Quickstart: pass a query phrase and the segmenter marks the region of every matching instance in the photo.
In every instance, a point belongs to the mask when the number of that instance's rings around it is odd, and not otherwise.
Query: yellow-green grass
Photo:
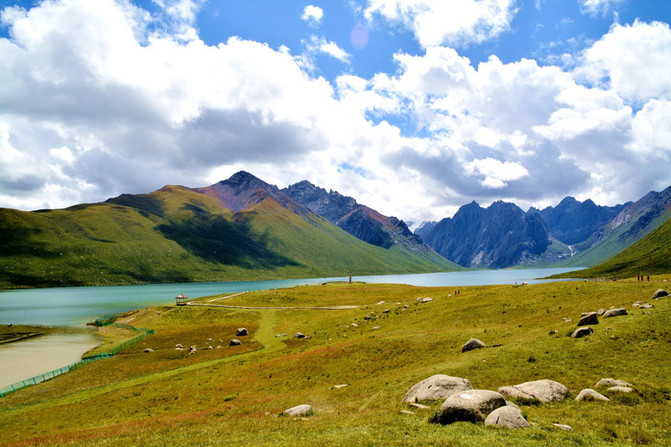
[[[424,288],[383,285],[328,285],[249,293],[216,302],[268,307],[361,305],[351,310],[261,310],[195,306],[150,308],[123,317],[122,322],[155,329],[155,333],[113,359],[99,361],[48,382],[14,393],[0,400],[4,443],[97,445],[352,445],[665,445],[671,442],[666,416],[670,408],[671,300],[652,301],[654,290],[667,285],[661,277],[643,285],[632,280],[613,282],[566,282],[527,286],[465,287],[456,296],[453,288]],[[428,423],[431,411],[414,410],[416,415],[401,414],[403,396],[411,385],[438,372],[468,378],[476,388],[491,389],[546,377],[565,384],[573,396],[606,376],[633,382],[636,393],[627,397],[612,396],[612,402],[576,402],[572,399],[550,404],[521,406],[533,428],[521,430],[499,430],[465,422],[444,426]],[[626,307],[630,315],[601,320],[592,335],[581,339],[568,338],[582,312],[612,307]],[[237,326],[250,328],[250,336],[242,337],[243,346],[202,352],[200,345],[204,336],[232,338]],[[276,416],[284,409],[303,403],[312,405],[316,414],[304,420]],[[199,344],[197,355],[174,358],[174,343]],[[461,354],[460,346],[472,336],[493,347]],[[643,310],[630,306],[638,300],[653,303],[655,308]],[[571,424],[573,432],[560,431],[552,423]],[[290,336],[297,330],[311,337],[300,341]],[[421,304],[416,298],[429,296],[434,300]],[[144,346],[157,349],[152,353],[143,353]],[[245,354],[234,350],[247,347]]]

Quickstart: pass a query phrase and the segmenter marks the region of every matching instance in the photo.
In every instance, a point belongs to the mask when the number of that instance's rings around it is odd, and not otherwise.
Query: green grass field
[[[651,296],[659,288],[669,288],[670,275],[641,284],[634,280],[598,282],[576,281],[526,286],[509,285],[459,288],[424,288],[398,285],[330,284],[198,299],[191,306],[157,306],[126,314],[117,321],[154,329],[155,333],[110,359],[93,362],[80,369],[0,399],[1,443],[8,445],[271,445],[294,446],[335,445],[532,445],[581,446],[604,445],[670,445],[671,431],[666,417],[671,407],[671,298],[653,301]],[[475,388],[490,389],[545,378],[564,383],[574,398],[582,388],[594,387],[599,378],[613,377],[633,383],[636,392],[625,397],[611,396],[612,402],[576,402],[573,398],[549,404],[520,406],[532,428],[513,430],[493,429],[480,424],[460,423],[444,426],[428,423],[432,411],[412,409],[400,402],[409,386],[438,372],[469,379]],[[629,315],[601,320],[590,336],[580,339],[569,338],[582,312],[612,307],[626,307]],[[301,404],[311,404],[316,414],[303,420],[277,416],[282,410]],[[461,353],[460,346],[471,337],[499,346]],[[655,304],[651,310],[631,307],[636,300]],[[235,337],[237,327],[249,328],[249,336]],[[553,423],[572,425],[572,433],[557,429]],[[120,342],[123,334],[109,334],[109,343]],[[227,346],[230,338],[240,338],[242,346]],[[296,339],[291,336],[300,331],[310,338]],[[190,345],[197,345],[197,354],[188,355]],[[426,296],[434,299],[424,304],[416,300]],[[253,310],[222,306],[249,306]],[[174,350],[178,342],[187,350]],[[303,309],[350,306],[337,309]],[[402,414],[408,408],[416,414]]]

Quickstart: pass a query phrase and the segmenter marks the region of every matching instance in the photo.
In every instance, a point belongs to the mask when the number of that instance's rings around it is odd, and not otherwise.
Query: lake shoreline
[[[46,326],[20,325],[4,324],[0,326],[0,345],[18,342],[27,339],[47,334],[53,329]]]

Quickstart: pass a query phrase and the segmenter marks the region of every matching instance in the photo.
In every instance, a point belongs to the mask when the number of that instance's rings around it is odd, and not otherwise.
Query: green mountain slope
[[[667,273],[671,272],[671,218],[639,241],[603,263],[586,270],[571,272],[571,277],[631,277],[641,274],[649,275]]]
[[[68,209],[27,212],[0,208],[0,287],[43,287],[61,285],[94,285],[163,282],[238,280],[346,275],[350,271],[356,275],[442,271],[458,268],[436,254],[422,256],[397,247],[387,250],[361,241],[293,202],[284,202],[262,187],[247,191],[241,197],[246,202],[243,208],[233,212],[210,189],[195,190],[179,186],[169,186],[150,194],[121,196],[103,203],[77,205]]]

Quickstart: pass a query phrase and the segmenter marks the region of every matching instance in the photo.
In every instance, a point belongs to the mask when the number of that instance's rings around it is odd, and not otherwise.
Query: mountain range
[[[383,247],[367,243],[353,236],[294,200],[275,186],[268,184],[242,170],[226,180],[207,187],[193,188],[170,185],[149,194],[125,194],[102,203],[82,204],[60,210],[44,210],[29,212],[0,208],[0,287],[124,284],[154,282],[179,282],[336,276],[374,274],[442,271],[461,269],[429,248],[414,251],[394,243]]]
[[[651,192],[639,200],[609,208],[567,197],[554,207],[525,212],[513,203],[497,201],[485,209],[475,202],[462,206],[453,217],[422,224],[413,234],[401,219],[384,215],[350,197],[302,181],[281,190],[242,170],[228,179],[206,187],[197,188],[169,185],[149,194],[124,194],[100,203],[82,204],[59,210],[20,211],[0,208],[0,287],[24,287],[289,278],[378,274],[434,272],[474,268],[503,268],[515,266],[595,266],[641,240],[671,217],[671,187],[661,192]]]

